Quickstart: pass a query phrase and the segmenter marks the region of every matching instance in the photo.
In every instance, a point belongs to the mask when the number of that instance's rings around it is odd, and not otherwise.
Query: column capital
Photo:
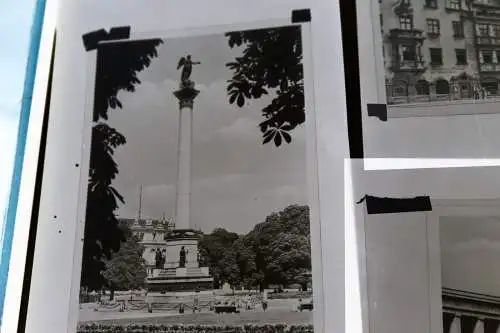
[[[189,86],[185,86],[173,92],[174,96],[179,100],[179,105],[180,109],[187,108],[193,109],[194,100],[200,92],[200,91],[194,88],[194,84]]]

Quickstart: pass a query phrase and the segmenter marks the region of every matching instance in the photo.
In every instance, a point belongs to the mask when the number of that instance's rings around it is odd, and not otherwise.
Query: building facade
[[[159,250],[165,258],[166,254],[166,245],[165,236],[175,227],[173,221],[166,219],[159,220],[147,219],[122,219],[122,221],[127,223],[135,236],[139,239],[140,243],[144,248],[143,257],[146,262],[147,274],[151,277],[156,264],[156,254]]]
[[[496,333],[500,332],[500,298],[495,296],[480,294],[472,292],[446,288],[443,288],[442,292],[443,312],[443,333]]]
[[[472,16],[475,27],[475,45],[479,62],[479,74],[484,86],[493,94],[498,94],[499,81],[500,75],[500,1],[496,0],[477,0],[472,3]]]
[[[379,0],[381,30],[383,42],[383,50],[388,102],[392,104],[422,101],[479,98],[483,98],[487,95],[497,95],[500,75],[500,1],[496,0]]]

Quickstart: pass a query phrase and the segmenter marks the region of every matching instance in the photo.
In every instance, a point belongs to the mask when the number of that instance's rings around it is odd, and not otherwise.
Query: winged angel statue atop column
[[[191,55],[187,55],[186,57],[183,57],[179,60],[177,68],[179,70],[182,66],[181,79],[180,83],[181,87],[188,87],[194,84],[191,82],[190,78],[192,71],[192,66],[194,65],[201,64],[201,62],[196,62],[191,60]]]

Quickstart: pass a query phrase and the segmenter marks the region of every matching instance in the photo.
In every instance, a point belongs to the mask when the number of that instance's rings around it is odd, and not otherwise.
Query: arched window
[[[430,91],[429,86],[429,82],[425,80],[418,80],[416,84],[416,91],[418,95],[429,95]]]
[[[436,94],[440,95],[444,95],[449,94],[450,91],[449,82],[443,79],[438,79],[435,84],[436,84]]]

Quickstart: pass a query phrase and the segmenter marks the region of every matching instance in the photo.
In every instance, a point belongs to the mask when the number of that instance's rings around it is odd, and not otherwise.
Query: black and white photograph
[[[473,217],[469,216],[441,216],[440,222],[441,273],[442,279],[443,323],[443,333],[457,333],[461,332],[480,333],[497,333],[500,325],[500,274],[498,263],[500,252],[500,216]]]
[[[499,102],[500,92],[499,88],[500,70],[500,2],[493,0],[379,0],[380,25],[381,29],[386,93],[388,106],[424,103],[448,103],[459,104],[472,101]]]
[[[306,103],[304,73],[308,70],[304,56],[302,30],[300,24],[219,33],[104,43],[98,47],[94,95],[91,144],[81,271],[78,333],[131,332],[247,332],[313,333],[313,316],[320,304],[313,299],[313,282],[311,246],[319,246],[319,241],[311,238],[311,229],[316,227],[310,216],[315,206],[309,195],[315,176],[308,160],[315,157],[308,149],[309,131],[305,123],[314,110]]]

